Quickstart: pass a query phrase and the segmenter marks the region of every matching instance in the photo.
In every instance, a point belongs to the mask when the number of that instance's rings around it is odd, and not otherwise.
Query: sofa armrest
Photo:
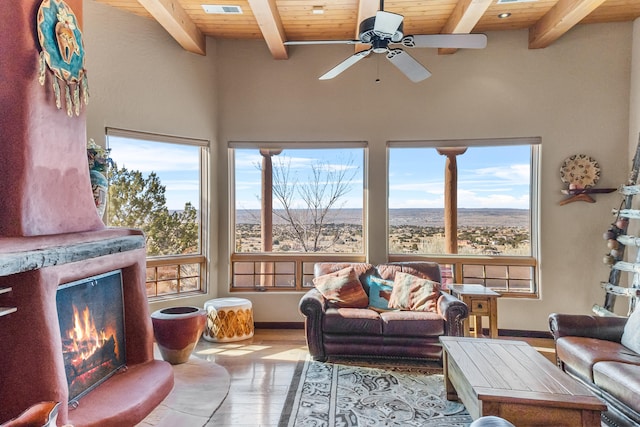
[[[442,292],[438,300],[437,307],[438,312],[445,320],[445,335],[450,336],[464,336],[464,331],[463,322],[469,315],[467,306],[465,303],[454,296],[445,292]]]
[[[326,310],[326,300],[318,290],[314,288],[303,295],[299,303],[299,310],[305,317],[305,331],[308,348],[310,353],[314,360],[325,360],[326,356],[324,351],[323,340],[323,335],[322,320]]]
[[[549,317],[549,328],[555,340],[564,336],[572,336],[593,338],[616,342],[620,342],[627,319],[626,317],[603,317],[591,315],[580,315],[552,313]]]

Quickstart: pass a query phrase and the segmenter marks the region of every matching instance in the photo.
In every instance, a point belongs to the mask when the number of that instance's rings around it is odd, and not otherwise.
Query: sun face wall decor
[[[563,183],[568,184],[568,189],[562,191],[562,193],[571,196],[562,200],[559,205],[562,205],[577,201],[582,201],[592,203],[596,202],[590,195],[596,193],[610,193],[616,190],[611,188],[597,189],[593,188],[600,178],[601,173],[599,164],[592,158],[584,154],[575,154],[564,160],[560,168],[560,177]]]
[[[84,67],[84,49],[81,31],[78,26],[76,17],[70,7],[62,0],[44,0],[40,5],[37,15],[37,31],[39,43],[42,49],[40,53],[39,84],[44,85],[46,80],[47,68],[54,74],[51,82],[55,97],[55,102],[58,109],[62,108],[61,98],[64,94],[66,111],[68,116],[79,115],[81,103],[88,104],[89,97],[86,71]]]

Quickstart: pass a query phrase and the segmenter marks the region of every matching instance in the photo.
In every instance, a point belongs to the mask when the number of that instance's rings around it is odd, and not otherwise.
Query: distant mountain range
[[[458,209],[458,226],[524,227],[528,228],[530,223],[529,210],[521,209]],[[444,210],[435,208],[425,208],[423,209],[390,209],[390,226],[409,226],[444,227]],[[328,223],[347,224],[359,224],[362,220],[362,209],[340,209],[331,213]],[[254,209],[247,210],[237,210],[236,219],[237,224],[258,224],[260,220],[260,210]],[[283,220],[275,214],[273,220],[275,224],[282,224]]]

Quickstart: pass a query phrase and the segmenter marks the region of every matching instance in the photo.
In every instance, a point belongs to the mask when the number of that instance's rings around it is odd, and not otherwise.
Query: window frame
[[[317,262],[365,262],[367,258],[368,229],[367,225],[368,195],[368,168],[369,158],[368,143],[364,141],[311,141],[300,142],[284,141],[280,142],[270,141],[229,141],[227,149],[228,154],[229,212],[229,242],[228,247],[229,255],[229,292],[283,292],[300,291],[305,292],[313,286],[310,280],[313,270],[313,264]],[[362,224],[362,253],[314,253],[294,252],[290,253],[276,252],[267,253],[263,252],[237,253],[236,248],[235,232],[236,228],[236,190],[235,149],[271,150],[354,149],[363,149]],[[234,285],[239,263],[253,263],[263,262],[268,263],[295,263],[294,271],[295,281],[293,285],[288,287],[280,286],[255,286],[238,287]]]
[[[184,145],[199,147],[199,215],[200,219],[199,230],[199,253],[150,256],[146,257],[146,287],[156,287],[158,282],[156,274],[158,268],[176,266],[179,273],[183,265],[192,264],[199,264],[199,289],[184,291],[180,290],[180,277],[176,278],[178,285],[176,292],[162,294],[146,295],[150,302],[174,299],[190,295],[202,295],[207,293],[209,288],[209,252],[210,208],[209,197],[210,155],[211,145],[209,140],[138,131],[109,127],[105,127],[105,134],[106,142],[108,148],[108,141],[110,136],[161,143]],[[154,269],[154,276],[149,274],[150,269]]]
[[[539,298],[539,287],[538,280],[539,276],[540,238],[539,228],[540,206],[539,202],[541,137],[516,137],[514,138],[498,138],[439,140],[389,141],[386,146],[387,172],[387,211],[386,228],[388,261],[393,262],[399,262],[413,260],[433,261],[443,265],[449,265],[452,273],[451,283],[463,283],[463,268],[470,265],[479,266],[505,266],[528,267],[532,268],[531,287],[529,292],[519,292],[497,289],[503,296],[518,298]],[[530,215],[529,222],[531,237],[531,256],[497,256],[475,255],[441,254],[410,254],[390,253],[389,228],[389,211],[388,200],[390,184],[389,182],[390,150],[394,148],[416,148],[473,147],[496,146],[529,145],[531,148],[530,167]]]

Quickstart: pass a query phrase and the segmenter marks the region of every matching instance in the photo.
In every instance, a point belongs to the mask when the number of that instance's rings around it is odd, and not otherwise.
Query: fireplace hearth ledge
[[[174,385],[173,376],[171,365],[159,360],[154,360],[149,362],[131,366],[124,372],[119,373],[113,376],[79,400],[77,408],[69,410],[69,419],[68,423],[74,426],[91,427],[119,427],[136,425],[158,406],[171,391]],[[171,377],[171,381],[165,381],[166,377]]]
[[[107,228],[102,230],[82,233],[71,233],[67,235],[52,235],[32,237],[8,238],[0,238],[0,276],[4,276],[72,262],[81,261],[102,256],[139,249],[145,247],[145,240],[142,234],[134,233],[138,230]]]

